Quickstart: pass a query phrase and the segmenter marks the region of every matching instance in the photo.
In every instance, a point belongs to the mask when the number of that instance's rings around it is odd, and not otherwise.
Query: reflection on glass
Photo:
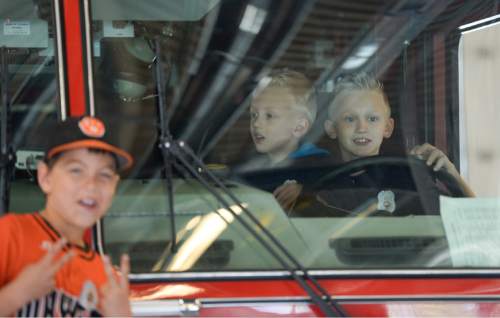
[[[179,249],[166,269],[168,271],[185,271],[190,269],[193,265],[208,248],[234,220],[232,212],[239,215],[243,210],[237,205],[230,206],[231,212],[222,208],[201,217],[201,219],[194,219],[189,222],[186,227],[186,230],[192,229],[192,233],[181,245]],[[249,205],[242,202],[242,207],[246,207]]]

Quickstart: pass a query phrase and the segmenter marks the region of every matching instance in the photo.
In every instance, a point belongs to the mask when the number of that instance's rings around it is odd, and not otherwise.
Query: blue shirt
[[[301,158],[306,157],[312,156],[323,157],[330,155],[330,154],[327,150],[320,148],[313,144],[309,142],[306,142],[301,145],[298,149],[293,152],[289,154],[288,158],[293,159]]]

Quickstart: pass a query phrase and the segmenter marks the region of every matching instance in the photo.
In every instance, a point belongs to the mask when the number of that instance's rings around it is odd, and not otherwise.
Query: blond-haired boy
[[[336,87],[335,96],[328,110],[329,118],[325,121],[324,126],[326,132],[329,137],[333,139],[338,139],[342,160],[345,162],[362,157],[378,155],[383,139],[391,137],[394,127],[394,121],[391,116],[391,112],[387,98],[379,82],[363,73],[344,80],[340,81]]]
[[[334,179],[324,179],[313,189],[304,194],[304,204],[301,209],[297,209],[290,215],[304,217],[325,216],[368,215],[374,213],[391,214],[397,210],[398,215],[418,213],[434,213],[438,211],[439,200],[435,195],[440,191],[435,184],[427,184],[433,195],[425,198],[425,208],[419,197],[406,195],[416,189],[412,172],[402,167],[377,165],[365,166],[358,165],[354,165],[352,170],[336,174]],[[383,141],[391,137],[394,129],[394,122],[388,100],[379,81],[366,74],[361,73],[345,77],[336,83],[333,100],[328,110],[329,117],[324,124],[324,128],[329,138],[337,140],[342,161],[347,162],[378,155]],[[435,170],[444,169],[454,177],[467,195],[473,195],[454,166],[440,150],[429,144],[425,144],[412,149],[410,153],[422,159]],[[341,166],[336,171],[343,171]]]
[[[267,156],[271,166],[285,165],[296,159],[328,156],[329,152],[316,146],[312,143],[303,141],[304,137],[312,126],[316,117],[317,109],[316,101],[313,91],[311,82],[306,76],[299,72],[286,69],[280,69],[274,71],[261,81],[251,102],[250,113],[251,118],[250,125],[250,132],[257,151]],[[273,192],[279,203],[286,209],[290,208],[301,189],[300,180],[282,180],[280,185]]]
[[[383,90],[381,83],[366,73],[359,73],[345,77],[338,82],[334,91],[334,98],[328,109],[329,118],[325,121],[324,126],[327,135],[332,139],[337,139],[342,160],[346,162],[359,158],[378,155],[383,141],[391,137],[394,127],[394,120],[391,116],[391,111],[388,99]],[[468,195],[474,195],[453,164],[443,152],[427,143],[413,148],[410,153],[425,161],[428,166],[432,166],[434,170],[444,169],[454,177]]]
[[[251,136],[257,151],[267,155],[273,166],[286,160],[310,156],[323,156],[329,154],[326,150],[318,148],[311,143],[302,143],[303,138],[312,126],[316,117],[317,109],[316,102],[312,89],[312,83],[301,73],[286,69],[274,71],[261,82],[251,102],[250,113],[251,118],[250,127]]]

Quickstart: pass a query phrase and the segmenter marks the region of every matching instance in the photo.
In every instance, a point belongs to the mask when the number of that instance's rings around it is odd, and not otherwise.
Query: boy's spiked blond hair
[[[374,90],[378,92],[383,96],[385,103],[387,107],[389,116],[391,112],[389,102],[386,94],[383,89],[383,84],[372,76],[363,72],[345,75],[335,83],[335,87],[333,93],[333,99],[329,106],[328,111],[329,118],[333,120],[335,114],[335,110],[339,109],[339,104],[341,100],[339,97],[343,93],[352,91],[361,90]]]
[[[304,112],[312,126],[317,114],[317,107],[315,95],[312,87],[312,83],[304,74],[287,68],[279,69],[271,71],[269,75],[263,80],[267,81],[262,85],[261,89],[265,89],[273,87],[279,87],[288,88],[296,102],[297,109]]]

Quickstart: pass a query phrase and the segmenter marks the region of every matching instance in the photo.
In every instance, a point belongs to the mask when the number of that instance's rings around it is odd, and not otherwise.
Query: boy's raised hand
[[[433,171],[437,171],[442,168],[455,178],[459,178],[459,174],[455,166],[448,158],[443,152],[434,146],[427,143],[423,143],[425,144],[415,146],[410,152],[411,155],[414,155],[420,159],[425,160],[427,165],[433,167]]]
[[[45,241],[41,247],[48,251],[40,260],[25,267],[11,283],[4,288],[0,294],[8,297],[13,300],[8,311],[16,311],[26,303],[32,300],[37,299],[47,294],[55,288],[55,277],[60,268],[75,254],[71,251],[66,253],[59,257],[58,256],[67,242],[63,237],[58,242],[52,243]]]
[[[103,316],[113,316],[130,317],[132,314],[129,299],[129,288],[128,275],[130,270],[129,255],[122,255],[119,273],[115,273],[112,267],[111,262],[108,255],[103,257],[105,271],[107,275],[108,281],[101,289],[101,308]]]

